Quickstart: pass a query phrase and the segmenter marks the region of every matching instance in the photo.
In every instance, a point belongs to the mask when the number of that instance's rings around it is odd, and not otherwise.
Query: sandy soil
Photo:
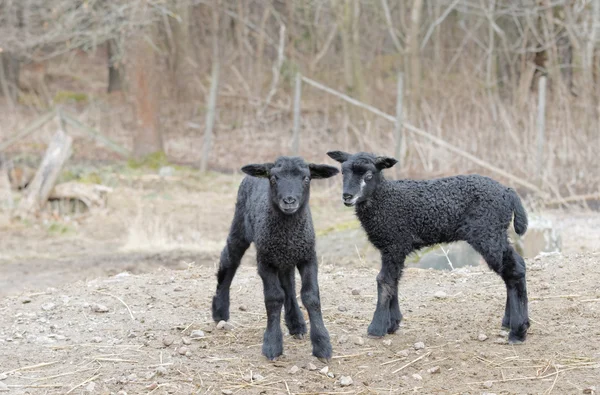
[[[320,283],[325,322],[332,338],[334,356],[325,374],[321,370],[326,366],[311,355],[310,341],[284,337],[284,357],[271,363],[259,354],[266,320],[260,283],[250,250],[232,285],[232,330],[217,330],[210,316],[210,302],[216,283],[215,273],[218,257],[231,218],[238,176],[216,176],[207,179],[191,178],[144,182],[136,178],[115,184],[107,210],[74,221],[41,219],[32,223],[4,222],[0,247],[0,390],[13,394],[139,394],[229,394],[356,394],[360,393],[491,394],[591,393],[600,387],[600,243],[600,217],[593,213],[546,212],[562,228],[564,253],[527,260],[532,327],[526,344],[510,346],[500,328],[506,294],[501,279],[483,266],[446,271],[407,269],[401,283],[401,306],[405,319],[398,333],[381,339],[368,339],[365,333],[375,305],[377,255],[354,226],[352,212],[338,205],[338,185],[334,181],[314,189],[312,204],[319,239]],[[342,386],[342,376],[352,378],[352,385]],[[67,231],[53,232],[57,220]],[[202,337],[191,339],[194,330],[204,331]],[[416,342],[423,342],[424,348],[415,349]]]

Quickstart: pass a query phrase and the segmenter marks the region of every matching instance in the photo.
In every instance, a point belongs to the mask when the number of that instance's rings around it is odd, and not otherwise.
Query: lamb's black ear
[[[249,175],[254,177],[267,178],[270,176],[270,170],[274,167],[274,163],[266,163],[262,164],[251,164],[244,166],[241,170],[245,173]]]
[[[320,179],[329,178],[339,173],[339,170],[335,167],[327,165],[319,164],[314,164],[310,163],[309,166],[311,178],[316,179]]]
[[[384,156],[380,156],[376,158],[375,163],[376,168],[380,170],[388,168],[390,168],[395,165],[398,161],[395,159],[391,157]]]
[[[340,151],[331,151],[327,152],[327,155],[333,159],[341,163],[343,163],[348,160],[351,155],[348,153]]]

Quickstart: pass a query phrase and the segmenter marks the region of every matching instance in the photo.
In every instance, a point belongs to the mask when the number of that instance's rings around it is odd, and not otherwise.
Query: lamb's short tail
[[[514,215],[514,221],[513,225],[515,230],[518,235],[522,235],[526,232],[528,225],[528,220],[526,211],[522,204],[521,199],[515,191],[511,189],[510,191],[512,196]]]

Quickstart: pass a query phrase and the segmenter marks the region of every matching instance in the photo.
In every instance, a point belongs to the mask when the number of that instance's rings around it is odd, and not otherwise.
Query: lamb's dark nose
[[[347,201],[352,199],[353,197],[353,195],[352,194],[344,193],[343,194],[343,200]]]
[[[293,197],[289,196],[285,198],[284,197],[283,202],[286,204],[290,205],[295,204],[297,200]]]

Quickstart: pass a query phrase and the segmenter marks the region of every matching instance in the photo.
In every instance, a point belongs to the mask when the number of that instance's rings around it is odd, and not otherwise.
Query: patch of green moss
[[[163,152],[156,152],[141,158],[133,159],[133,158],[128,160],[128,166],[133,169],[147,168],[157,170],[162,167],[169,165],[169,163],[166,154]]]
[[[53,98],[53,102],[58,104],[63,103],[69,102],[80,103],[87,102],[89,98],[87,94],[82,92],[66,91],[58,91]]]
[[[54,235],[59,235],[57,236],[69,234],[74,232],[74,229],[68,225],[59,222],[55,222],[53,221],[48,225],[46,229],[49,234]]]

